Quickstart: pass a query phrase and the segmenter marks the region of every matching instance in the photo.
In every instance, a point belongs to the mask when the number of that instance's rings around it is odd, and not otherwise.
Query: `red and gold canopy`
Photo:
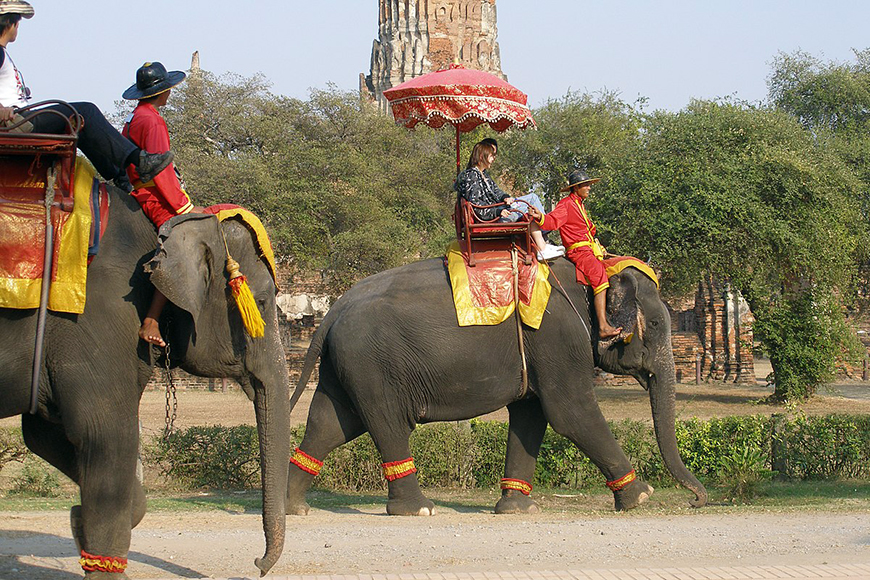
[[[487,122],[496,132],[502,132],[512,127],[523,129],[536,126],[527,103],[527,95],[495,75],[474,69],[467,69],[459,65],[452,65],[448,68],[422,75],[385,91],[384,95],[390,104],[396,122],[410,129],[421,123],[437,129],[448,123],[456,127],[457,132],[468,132]]]

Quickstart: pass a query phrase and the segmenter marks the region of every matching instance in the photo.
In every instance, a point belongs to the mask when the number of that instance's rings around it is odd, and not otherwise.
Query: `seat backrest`
[[[32,185],[44,179],[48,168],[58,162],[60,170],[58,185],[62,192],[62,197],[70,197],[73,192],[78,130],[82,127],[83,121],[73,106],[61,101],[45,101],[16,110],[18,117],[11,122],[0,127],[0,172],[4,173],[3,185],[6,189],[15,186],[19,195],[38,197],[45,195]],[[50,134],[26,132],[34,119],[43,115],[58,116],[64,120],[66,126],[64,132],[59,134]],[[69,108],[69,117],[62,112],[65,108]],[[33,189],[32,193],[27,193],[27,189]]]

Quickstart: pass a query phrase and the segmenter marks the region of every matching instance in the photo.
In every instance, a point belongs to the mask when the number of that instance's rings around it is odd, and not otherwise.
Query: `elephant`
[[[72,532],[82,556],[87,578],[124,578],[132,530],[146,513],[145,493],[136,476],[139,435],[138,405],[155,362],[165,362],[165,356],[138,338],[137,331],[156,287],[170,300],[161,322],[172,321],[162,332],[170,346],[170,363],[199,376],[236,378],[254,404],[260,445],[263,486],[263,523],[266,540],[266,554],[254,562],[264,574],[276,562],[283,549],[285,534],[285,497],[289,440],[289,380],[276,314],[277,287],[249,229],[235,218],[219,223],[214,215],[190,214],[174,217],[162,226],[158,234],[135,200],[119,189],[109,186],[111,215],[97,255],[89,266],[85,307],[83,314],[48,313],[37,412],[29,415],[36,314],[33,310],[0,309],[0,334],[7,340],[0,352],[0,417],[22,415],[23,438],[28,447],[79,485],[81,504],[71,510]],[[240,263],[265,324],[264,337],[252,338],[245,333],[241,316],[228,289],[224,266],[228,252]]]
[[[538,507],[529,495],[537,456],[547,424],[574,443],[599,468],[613,492],[616,510],[632,509],[647,499],[654,489],[635,476],[629,461],[613,436],[597,402],[593,388],[594,365],[611,372],[633,375],[649,392],[657,441],[666,465],[673,477],[696,495],[691,505],[704,506],[708,493],[680,459],[675,436],[675,372],[670,340],[670,317],[654,282],[639,271],[628,267],[610,278],[607,306],[610,322],[631,330],[632,340],[609,344],[600,342],[590,321],[588,288],[574,282],[574,266],[564,258],[551,263],[550,281],[570,280],[566,287],[555,283],[539,330],[523,326],[522,335],[527,364],[528,390],[523,392],[517,327],[513,319],[494,326],[458,326],[447,269],[438,257],[389,270],[361,280],[336,301],[313,336],[291,404],[292,410],[319,358],[320,366],[318,383],[310,405],[304,438],[290,460],[286,506],[288,514],[305,515],[310,510],[304,496],[329,451],[368,431],[381,455],[388,484],[387,513],[395,515],[433,515],[435,505],[422,495],[407,440],[417,423],[468,419],[508,406],[509,436],[502,495],[495,507],[497,513],[538,512]]]

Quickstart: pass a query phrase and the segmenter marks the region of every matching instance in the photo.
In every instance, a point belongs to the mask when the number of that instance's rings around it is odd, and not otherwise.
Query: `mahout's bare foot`
[[[138,332],[139,337],[143,340],[149,343],[163,348],[166,344],[162,337],[159,327],[158,321],[150,317],[146,317],[143,322]]]
[[[608,324],[602,324],[599,330],[599,339],[603,340],[609,338],[616,336],[622,331],[622,327],[616,328]]]

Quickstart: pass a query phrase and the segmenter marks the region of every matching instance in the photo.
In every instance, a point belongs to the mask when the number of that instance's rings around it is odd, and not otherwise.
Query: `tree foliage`
[[[769,80],[772,107],[722,101],[694,101],[681,111],[648,113],[610,93],[571,93],[534,111],[539,130],[504,134],[494,172],[504,189],[537,192],[549,203],[557,202],[567,172],[582,165],[600,181],[588,205],[609,250],[650,260],[660,269],[665,294],[680,294],[693,288],[702,276],[717,276],[745,295],[757,319],[756,334],[772,357],[778,398],[804,397],[829,377],[835,359],[851,344],[842,308],[858,265],[866,260],[870,136],[870,52],[864,51],[849,65],[825,64],[803,53],[778,56]],[[329,87],[302,101],[272,94],[264,77],[214,76],[201,72],[177,89],[164,113],[194,201],[202,205],[233,201],[254,210],[268,226],[280,260],[297,268],[325,270],[337,294],[364,276],[423,257],[441,254],[453,235],[449,217],[453,206],[454,134],[425,129],[409,133],[352,94]],[[463,164],[473,143],[492,133],[483,127],[462,138]]]
[[[453,206],[452,179],[452,142],[447,134],[424,130],[413,133],[399,127],[355,95],[332,88],[312,91],[309,100],[292,99],[270,93],[268,82],[260,76],[246,78],[230,75],[217,77],[205,72],[194,75],[176,89],[163,113],[172,132],[173,145],[191,197],[197,204],[236,203],[256,212],[268,226],[279,260],[300,269],[324,269],[338,294],[361,277],[417,259],[443,253],[451,233],[449,218]]]
[[[620,237],[616,249],[651,258],[661,269],[669,291],[678,293],[694,286],[702,275],[712,275],[728,281],[746,297],[757,320],[756,336],[771,354],[778,398],[803,397],[828,379],[848,334],[843,332],[843,309],[829,306],[848,288],[867,235],[856,201],[862,185],[842,160],[822,146],[792,116],[779,111],[742,104],[696,101],[677,114],[658,112],[647,117],[635,151],[624,159],[613,182],[599,200],[600,217],[615,225]],[[814,364],[801,364],[798,357],[778,356],[786,346],[806,354],[813,352]]]
[[[639,112],[619,99],[617,94],[606,92],[595,95],[572,92],[561,99],[549,101],[533,112],[539,129],[508,133],[499,152],[499,165],[520,190],[536,192],[553,204],[563,196],[559,192],[570,170],[585,166],[591,175],[604,178],[604,186],[612,174],[614,162],[626,156],[633,147],[639,134],[641,119]]]

